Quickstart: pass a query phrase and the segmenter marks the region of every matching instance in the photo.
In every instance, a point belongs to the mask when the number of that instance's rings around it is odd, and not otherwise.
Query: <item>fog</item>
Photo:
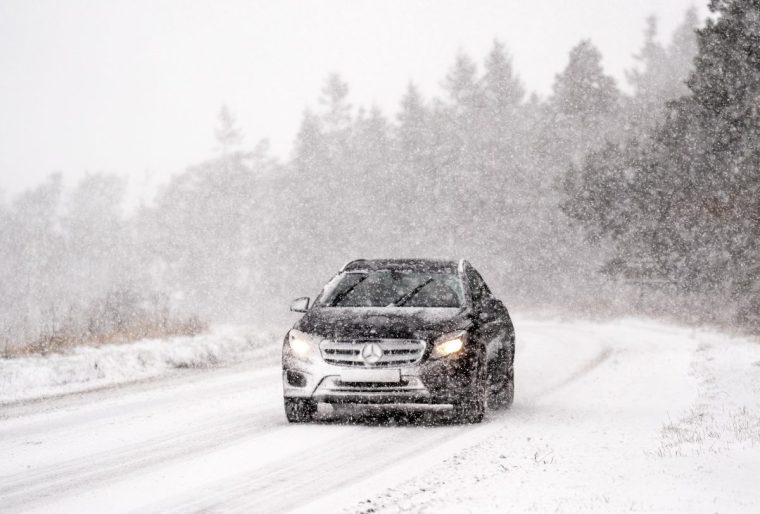
[[[667,316],[686,322],[724,323],[751,330],[758,328],[758,172],[760,160],[760,73],[755,52],[760,14],[756,3],[727,1],[706,26],[691,9],[669,39],[659,36],[656,18],[644,19],[640,49],[622,84],[610,75],[593,40],[583,40],[569,48],[564,67],[557,70],[550,95],[529,94],[507,46],[497,40],[485,55],[452,54],[448,69],[440,69],[441,94],[430,94],[410,81],[392,111],[354,102],[350,83],[328,69],[316,102],[306,107],[289,158],[276,157],[265,142],[246,145],[234,109],[221,105],[215,128],[216,150],[171,178],[137,208],[128,202],[126,177],[104,173],[89,174],[69,188],[60,174],[0,202],[0,347],[46,349],[60,341],[198,331],[207,323],[233,321],[278,327],[290,319],[286,309],[291,297],[314,294],[346,261],[357,258],[390,257],[467,258],[510,308],[591,316],[641,314]]]

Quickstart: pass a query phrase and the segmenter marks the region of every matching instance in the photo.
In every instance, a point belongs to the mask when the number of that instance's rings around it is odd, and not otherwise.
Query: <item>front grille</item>
[[[407,366],[419,362],[425,351],[425,341],[409,339],[371,339],[369,340],[324,340],[320,345],[322,356],[326,363],[341,366],[366,367],[386,367]],[[376,363],[366,362],[362,355],[362,350],[366,345],[375,343],[382,351],[382,355]]]

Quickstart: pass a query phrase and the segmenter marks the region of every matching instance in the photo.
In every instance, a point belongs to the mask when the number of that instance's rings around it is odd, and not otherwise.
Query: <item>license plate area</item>
[[[400,369],[353,369],[351,370],[346,370],[341,372],[341,381],[351,383],[363,383],[367,382],[384,383],[401,383],[401,374]]]

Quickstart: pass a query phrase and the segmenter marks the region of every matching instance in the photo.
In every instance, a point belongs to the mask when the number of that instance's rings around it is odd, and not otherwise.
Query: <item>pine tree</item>
[[[635,57],[641,67],[626,72],[627,77],[634,89],[634,96],[628,101],[627,112],[628,123],[635,137],[642,137],[663,121],[667,103],[688,93],[686,81],[693,67],[692,63],[696,50],[696,9],[687,10],[683,22],[675,31],[670,45],[666,48],[657,41],[657,19],[653,16],[648,18],[643,47]]]
[[[367,173],[374,176],[386,176],[391,166],[390,157],[391,146],[390,139],[390,130],[389,123],[378,106],[374,105],[370,109],[368,117],[363,114],[356,120],[356,140],[353,145],[356,152],[355,158],[367,166]]]
[[[544,132],[548,147],[544,150],[550,163],[563,171],[567,169],[568,163],[578,165],[586,154],[602,147],[606,141],[620,139],[621,128],[618,119],[620,112],[620,95],[613,78],[605,74],[601,64],[601,53],[589,40],[583,40],[571,50],[567,67],[555,79]]]
[[[343,81],[338,74],[332,74],[329,75],[323,87],[321,96],[318,103],[324,107],[324,113],[322,117],[324,129],[328,133],[336,133],[346,130],[350,126],[352,105],[347,100],[349,91],[348,84]]]
[[[215,130],[215,136],[220,150],[222,154],[227,154],[239,147],[243,139],[243,134],[237,126],[236,121],[226,104],[220,108],[218,116],[218,126]]]
[[[494,41],[493,46],[485,61],[485,71],[481,80],[484,99],[484,113],[481,119],[479,129],[482,161],[478,163],[482,171],[482,183],[477,194],[485,209],[498,211],[506,207],[514,212],[514,203],[525,193],[520,188],[522,170],[518,159],[525,142],[520,138],[522,126],[521,103],[526,91],[513,70],[511,59],[504,45],[498,41]],[[485,224],[498,223],[499,227],[495,232],[504,232],[505,224],[511,222],[510,217],[506,215],[497,220],[484,220]]]
[[[415,84],[409,83],[406,92],[401,101],[401,109],[397,116],[398,126],[397,132],[398,148],[402,161],[409,163],[416,168],[423,168],[428,155],[431,151],[430,144],[430,135],[428,125],[430,117],[421,94]]]
[[[483,143],[489,156],[488,166],[492,168],[498,166],[503,169],[505,164],[514,161],[514,156],[519,146],[515,140],[520,128],[520,105],[525,94],[525,90],[519,79],[513,71],[511,59],[503,44],[495,40],[493,47],[486,59],[485,66],[485,72],[481,80],[484,99],[484,112],[482,127],[483,134],[487,140]]]
[[[686,82],[694,67],[694,59],[697,53],[697,29],[699,22],[696,8],[692,7],[686,11],[683,21],[675,30],[667,50],[668,65],[672,78],[671,89],[668,94],[669,98],[674,99],[689,93]]]
[[[477,75],[477,65],[471,58],[464,53],[460,52],[457,56],[453,66],[445,78],[443,84],[444,89],[448,94],[451,104],[459,112],[468,115],[482,106],[482,91],[478,84]]]
[[[457,181],[461,182],[460,187],[469,187],[478,180],[471,174],[481,168],[478,162],[483,156],[483,139],[480,129],[483,125],[483,118],[486,114],[482,85],[477,75],[477,64],[468,56],[461,52],[456,56],[454,64],[445,78],[442,85],[448,96],[448,103],[439,102],[433,113],[440,121],[436,122],[440,138],[436,143],[439,155],[443,155],[445,164],[440,171],[452,186]]]
[[[705,27],[698,31],[699,52],[695,61],[695,70],[688,82],[692,95],[691,101],[674,114],[674,124],[694,113],[698,132],[703,138],[703,160],[694,171],[702,171],[698,179],[700,197],[700,229],[714,235],[710,241],[712,249],[709,266],[713,273],[705,278],[709,284],[721,280],[749,314],[754,311],[754,323],[760,324],[760,2],[756,0],[712,0],[710,7],[718,16],[716,20],[709,19]]]
[[[640,67],[627,71],[626,76],[633,89],[633,97],[630,101],[627,117],[632,128],[640,134],[654,127],[661,119],[665,101],[673,99],[668,96],[671,82],[673,77],[666,49],[657,40],[657,18],[651,15],[646,21],[647,25],[644,35],[644,42],[640,51],[634,56]]]
[[[294,145],[293,163],[298,171],[304,173],[314,173],[320,168],[322,160],[325,156],[324,146],[325,142],[320,119],[309,110],[307,109],[303,115],[301,123]]]
[[[506,122],[515,109],[521,102],[525,94],[525,89],[513,70],[511,59],[503,43],[496,40],[485,62],[485,71],[482,81],[485,98],[490,113],[502,122]]]
[[[583,40],[571,50],[568,64],[564,71],[556,76],[553,91],[553,100],[561,113],[586,119],[593,116],[612,113],[618,106],[618,91],[613,78],[605,74],[601,64],[601,52],[588,40]]]

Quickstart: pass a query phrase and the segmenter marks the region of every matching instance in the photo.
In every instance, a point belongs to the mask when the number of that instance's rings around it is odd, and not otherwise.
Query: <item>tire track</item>
[[[472,435],[460,449],[477,445],[491,434],[503,429],[511,419],[508,412],[492,412],[492,419],[482,425],[441,427],[436,435],[415,433],[411,439],[405,431],[397,435],[374,437],[376,433],[359,430],[352,434],[350,441],[341,440],[339,452],[333,447],[323,448],[304,455],[292,456],[256,470],[255,476],[246,476],[232,482],[228,480],[218,481],[189,498],[169,501],[147,508],[152,512],[282,512],[291,510],[316,501],[323,496],[367,478],[380,471],[395,466],[404,466],[405,461],[417,458],[464,434]],[[568,376],[535,394],[528,397],[529,402],[549,395],[586,376],[606,361],[613,351],[603,347],[591,360],[585,362]],[[383,427],[395,432],[398,427]],[[308,426],[298,428],[308,431]],[[436,430],[427,427],[422,430]]]
[[[80,392],[69,392],[46,397],[0,404],[0,421],[20,419],[50,413],[57,413],[66,409],[73,409],[83,405],[96,405],[103,402],[107,408],[109,402],[115,400],[125,405],[137,405],[153,403],[160,398],[171,397],[179,391],[186,389],[194,389],[199,386],[191,381],[199,376],[199,370],[177,370],[167,375],[148,378],[126,383],[107,385]],[[202,379],[214,381],[226,378],[232,378],[232,380],[212,384],[204,389],[205,395],[217,389],[224,389],[236,384],[244,384],[254,385],[268,380],[275,370],[279,375],[279,367],[261,368],[249,373],[237,366],[233,368],[215,368],[203,371]],[[5,434],[7,430],[0,430],[0,434]],[[232,369],[234,375],[228,375]]]
[[[421,454],[466,431],[467,427],[444,427],[426,428],[423,434],[415,427],[411,436],[407,428],[390,427],[378,437],[376,430],[368,429],[354,430],[348,440],[342,435],[323,443],[322,447],[305,455],[294,455],[256,470],[256,476],[242,477],[234,481],[219,481],[206,487],[191,498],[178,501],[174,500],[146,509],[151,512],[282,512],[349,484],[405,459]],[[334,439],[341,439],[337,444],[333,444]],[[431,434],[432,429],[438,433]]]
[[[595,358],[588,362],[564,379],[542,390],[533,396],[533,399],[539,399],[559,390],[584,377],[603,364],[613,353],[611,348],[604,348]]]
[[[94,455],[89,455],[29,473],[0,477],[0,500],[5,508],[14,511],[33,503],[49,498],[63,491],[69,493],[73,490],[87,488],[137,472],[142,472],[191,455],[198,456],[237,444],[239,441],[284,427],[280,409],[269,409],[261,413],[266,416],[264,423],[253,425],[251,413],[247,412],[227,420],[224,424],[210,423],[185,435],[171,434],[136,444],[122,450],[104,452]]]

